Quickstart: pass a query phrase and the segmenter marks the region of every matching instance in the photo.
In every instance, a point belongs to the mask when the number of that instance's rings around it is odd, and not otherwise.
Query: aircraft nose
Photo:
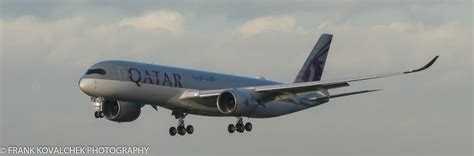
[[[81,77],[78,82],[78,85],[81,90],[84,91],[85,85],[85,84],[82,77]]]
[[[91,91],[91,88],[93,84],[90,84],[92,83],[88,80],[84,78],[80,78],[79,82],[78,83],[79,88],[85,93],[89,93],[87,92]]]

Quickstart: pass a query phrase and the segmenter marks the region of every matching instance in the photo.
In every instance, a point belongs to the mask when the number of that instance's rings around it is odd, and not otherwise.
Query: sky
[[[136,145],[149,146],[152,155],[343,155],[387,155],[391,156],[428,155],[472,155],[473,139],[473,23],[472,0],[381,0],[247,1],[175,1],[141,0],[130,1],[114,0],[0,0],[0,56],[1,60],[0,93],[0,146],[25,145],[49,145],[53,146],[76,145]],[[319,36],[324,33],[330,33],[334,36],[322,79],[332,79],[412,69],[423,65],[437,54],[441,56],[430,69],[416,74],[352,83],[351,87],[335,90],[334,93],[371,89],[384,89],[379,92],[334,99],[327,104],[284,116],[265,119],[244,119],[252,122],[254,127],[252,132],[240,134],[227,134],[227,124],[236,122],[234,117],[216,118],[192,115],[187,116],[185,122],[194,126],[196,132],[191,135],[170,137],[167,129],[178,124],[169,110],[160,107],[156,112],[150,107],[143,107],[141,116],[132,123],[118,123],[93,118],[94,109],[88,97],[79,90],[77,83],[88,67],[101,60],[122,59],[255,77],[262,76],[268,79],[291,83]]]

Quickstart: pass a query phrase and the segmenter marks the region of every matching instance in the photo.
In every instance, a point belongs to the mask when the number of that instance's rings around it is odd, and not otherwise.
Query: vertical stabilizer
[[[323,34],[321,36],[316,44],[312,50],[306,61],[303,65],[296,77],[294,81],[294,83],[305,82],[316,81],[320,81],[321,79],[326,60],[329,50],[332,39],[333,34]]]

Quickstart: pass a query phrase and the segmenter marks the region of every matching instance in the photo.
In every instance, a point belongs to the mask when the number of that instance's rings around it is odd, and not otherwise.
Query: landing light
[[[98,102],[96,102],[95,101],[94,106],[99,107],[102,105]]]

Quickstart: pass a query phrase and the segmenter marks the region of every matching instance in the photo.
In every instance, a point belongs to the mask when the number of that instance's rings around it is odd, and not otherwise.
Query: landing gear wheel
[[[185,135],[186,134],[186,130],[184,126],[178,126],[177,130],[179,135]]]
[[[104,98],[100,97],[91,97],[91,101],[93,102],[95,108],[94,117],[97,118],[103,118],[104,116],[103,112],[102,111],[102,107],[105,100]]]
[[[178,134],[182,136],[186,134],[193,134],[194,132],[194,127],[191,125],[185,125],[184,120],[184,119],[188,114],[186,110],[182,109],[178,110],[173,110],[171,114],[173,116],[177,119],[178,119],[178,123],[175,132],[176,130],[175,134]],[[171,132],[170,133],[171,135]]]
[[[188,134],[192,134],[194,130],[193,126],[191,125],[189,125],[186,127],[186,131]]]
[[[236,123],[236,130],[241,133],[243,133],[245,130],[244,125],[242,123],[238,123],[237,125]]]
[[[171,136],[175,136],[177,132],[177,129],[174,127],[170,127],[169,132]]]
[[[228,132],[230,133],[234,133],[236,129],[236,128],[233,124],[229,124],[228,127]]]
[[[246,126],[244,126],[246,131],[251,131],[252,129],[252,124],[249,122],[248,122],[244,125]]]
[[[236,131],[240,133],[242,133],[246,131],[251,131],[253,126],[252,125],[250,122],[248,122],[244,124],[242,117],[237,116],[236,119],[237,117],[237,121],[235,125],[235,127],[233,124],[229,124],[228,129],[229,133],[232,133]]]

